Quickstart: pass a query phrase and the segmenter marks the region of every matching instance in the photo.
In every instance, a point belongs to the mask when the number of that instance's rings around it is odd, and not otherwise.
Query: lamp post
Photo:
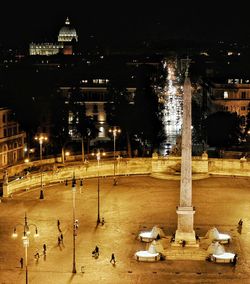
[[[101,223],[100,222],[100,183],[99,176],[100,178],[99,174],[100,162],[101,154],[104,156],[107,154],[104,152],[101,153],[101,152],[99,148],[96,153],[92,153],[92,157],[93,156],[95,155],[97,159],[98,171],[98,177],[97,194],[98,199],[97,212],[97,224]]]
[[[40,149],[40,159],[42,162],[43,157],[42,159],[42,148],[43,142],[48,140],[47,136],[42,134],[39,134],[41,135],[35,137],[35,140],[39,141]],[[40,199],[44,199],[43,186],[42,176],[43,172],[42,174],[42,168],[41,170],[41,182],[40,189],[41,187],[40,194]]]
[[[121,131],[120,127],[114,126],[109,129],[110,134],[111,132],[113,136],[114,145],[113,154],[114,165],[113,180],[113,184],[114,186],[117,185],[116,176],[116,154],[115,156],[116,148],[116,137]]]
[[[24,283],[28,284],[28,254],[29,238],[30,232],[29,228],[30,226],[34,226],[35,228],[35,232],[34,237],[36,237],[39,235],[38,232],[37,226],[34,224],[28,224],[26,213],[25,211],[24,224],[18,223],[14,228],[14,230],[12,235],[15,239],[18,235],[17,234],[17,229],[16,231],[17,226],[23,226],[23,238],[22,236],[23,241],[23,245],[25,249],[25,276],[26,282]]]
[[[72,185],[72,199],[73,215],[73,264],[72,273],[76,273],[76,267],[75,250],[75,239],[77,234],[76,231],[77,229],[75,215],[75,200],[76,188],[76,184],[75,177],[73,174]]]

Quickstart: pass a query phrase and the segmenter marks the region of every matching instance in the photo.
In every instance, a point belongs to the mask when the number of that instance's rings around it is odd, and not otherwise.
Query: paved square
[[[24,255],[24,248],[22,242],[22,226],[16,227],[19,234],[16,240],[11,237],[14,227],[18,223],[24,224],[24,214],[27,213],[28,222],[36,224],[39,230],[40,235],[36,240],[31,236],[28,251],[28,273],[29,283],[39,284],[88,283],[141,283],[145,284],[160,283],[250,283],[249,277],[250,273],[249,261],[250,257],[250,179],[233,177],[212,177],[205,179],[193,181],[193,204],[197,210],[194,219],[194,227],[197,234],[202,237],[213,226],[217,227],[220,232],[230,233],[233,242],[225,246],[226,250],[239,253],[239,260],[235,268],[229,264],[218,264],[195,260],[177,260],[170,257],[165,260],[154,263],[137,262],[133,257],[135,252],[146,248],[146,244],[140,242],[136,237],[141,230],[149,230],[156,224],[161,226],[168,237],[165,241],[167,247],[169,238],[176,229],[177,218],[176,207],[179,203],[179,180],[163,180],[145,176],[120,177],[117,186],[113,186],[113,178],[100,178],[100,217],[104,217],[105,225],[96,226],[97,214],[97,179],[89,179],[84,181],[84,188],[81,194],[78,181],[76,197],[76,218],[79,222],[78,234],[76,238],[76,274],[72,274],[73,250],[72,224],[73,220],[72,192],[70,182],[67,187],[63,184],[46,187],[44,191],[45,199],[39,200],[40,189],[16,194],[0,203],[1,216],[0,223],[0,284],[25,283],[25,268],[21,269],[19,261]],[[58,218],[64,238],[63,244],[58,247],[58,239],[59,231],[57,225]],[[92,252],[97,244],[100,251],[99,259],[92,258]],[[243,228],[241,234],[237,230],[237,223],[241,217],[243,221]],[[115,265],[110,264],[111,253],[114,253],[117,261]],[[33,257],[37,248],[41,254],[38,261]],[[43,244],[47,246],[47,256],[42,256]],[[31,226],[32,234],[35,229]]]

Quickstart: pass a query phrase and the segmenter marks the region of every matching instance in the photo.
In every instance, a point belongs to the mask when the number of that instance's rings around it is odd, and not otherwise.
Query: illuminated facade
[[[23,161],[24,157],[25,143],[26,134],[19,129],[19,124],[14,120],[12,110],[5,108],[0,108],[0,167],[6,167],[14,164],[19,161]]]
[[[60,53],[61,49],[62,51],[64,47],[63,43],[54,43],[56,44],[50,43],[38,43],[40,44],[31,43],[29,47],[30,49],[30,55],[41,55],[46,56],[55,55],[59,53]]]
[[[77,43],[78,41],[78,37],[76,31],[71,25],[68,17],[65,22],[65,25],[60,29],[58,37],[58,42],[62,42],[63,43],[68,42],[72,42],[74,39]]]
[[[230,112],[236,112],[241,118],[242,127],[246,126],[246,117],[250,110],[250,80],[236,79],[229,79],[224,83],[217,83],[213,82],[213,83],[206,84],[205,89],[205,93],[208,99],[212,102],[215,107],[215,110],[222,110]]]
[[[79,90],[81,101],[76,102],[81,105],[85,105],[86,116],[92,117],[95,123],[97,128],[99,131],[98,136],[95,140],[109,140],[108,130],[109,126],[107,123],[107,114],[105,109],[105,105],[110,99],[110,95],[107,87],[109,80],[107,79],[91,79],[86,80],[82,80],[82,85]],[[70,95],[72,91],[72,87],[60,87],[60,91],[62,95],[65,99],[65,104],[68,104],[69,102]],[[71,122],[73,118],[71,113],[69,113],[69,119],[68,117],[69,125],[69,133],[72,138],[74,134],[70,126]],[[126,88],[129,95],[132,97],[136,90],[137,89],[132,87],[130,88]]]
[[[29,54],[32,55],[37,55],[48,56],[55,55],[61,53],[65,55],[72,55],[73,53],[73,46],[74,42],[78,42],[78,37],[76,31],[71,25],[69,19],[67,18],[65,22],[65,24],[60,30],[58,36],[58,42],[54,43],[31,43],[29,46]]]

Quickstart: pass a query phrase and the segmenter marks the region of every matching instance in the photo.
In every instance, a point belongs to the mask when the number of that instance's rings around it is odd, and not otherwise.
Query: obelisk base
[[[195,214],[195,210],[192,206],[188,207],[179,206],[176,211],[178,215],[178,227],[176,231],[174,241],[172,244],[174,246],[181,246],[186,247],[184,246],[191,247],[198,247],[199,243],[196,239],[196,235],[194,230],[193,229],[193,215]]]

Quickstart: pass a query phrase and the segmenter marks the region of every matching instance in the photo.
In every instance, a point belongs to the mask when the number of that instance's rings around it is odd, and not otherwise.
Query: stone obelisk
[[[195,233],[193,227],[194,208],[192,205],[192,144],[191,121],[191,84],[190,80],[188,76],[188,67],[185,76],[184,86],[183,103],[183,113],[182,136],[181,166],[180,196],[180,204],[177,208],[178,222],[178,226],[175,235],[175,244],[179,244],[184,242],[185,246],[197,246],[196,238]]]

